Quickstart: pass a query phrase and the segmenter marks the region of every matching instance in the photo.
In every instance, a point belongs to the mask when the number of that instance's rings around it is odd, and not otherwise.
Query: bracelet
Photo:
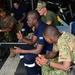
[[[45,65],[50,67],[50,61],[49,59],[46,63],[47,64]]]
[[[1,28],[0,31],[1,33]]]

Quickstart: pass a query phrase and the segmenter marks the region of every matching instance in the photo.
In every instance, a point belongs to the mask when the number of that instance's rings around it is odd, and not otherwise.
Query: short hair
[[[20,4],[20,2],[16,0],[17,1],[13,1],[13,5],[15,3]]]
[[[40,18],[40,15],[37,10],[30,10],[32,11],[28,12],[27,17],[30,16],[31,16],[32,19],[37,19],[39,22]]]
[[[3,12],[5,12],[8,16],[8,9],[7,11],[4,7],[3,9],[0,9],[0,13]]]
[[[47,25],[43,30],[43,35],[47,36],[51,36],[49,35],[54,36],[55,36],[59,34],[59,31],[56,26],[52,25]]]

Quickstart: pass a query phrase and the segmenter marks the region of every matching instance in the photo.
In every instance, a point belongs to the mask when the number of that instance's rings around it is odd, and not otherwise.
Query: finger
[[[44,55],[41,56],[44,57]]]
[[[42,59],[43,57],[43,56],[39,54],[39,58]]]
[[[13,47],[16,49],[19,47],[15,46]]]
[[[19,34],[21,34],[21,31],[19,31]]]
[[[36,62],[40,67],[41,65],[39,62],[39,61],[36,60]]]
[[[42,60],[38,57],[35,59],[38,61]]]
[[[36,57],[36,60],[40,59],[38,58],[40,57]]]
[[[40,62],[38,65],[41,66]]]
[[[38,54],[39,57],[41,57],[41,54]]]

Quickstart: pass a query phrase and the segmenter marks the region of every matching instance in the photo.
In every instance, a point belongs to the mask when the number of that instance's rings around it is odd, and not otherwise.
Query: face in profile
[[[44,39],[49,43],[52,44],[53,43],[53,39],[49,36],[47,36],[43,34]]]
[[[44,8],[40,9],[42,10],[38,10],[38,11],[41,17],[44,13]]]
[[[27,22],[29,27],[33,27],[34,25],[34,21],[29,14],[27,17]]]
[[[18,9],[19,8],[19,4],[18,3],[14,3],[13,5],[15,9]]]

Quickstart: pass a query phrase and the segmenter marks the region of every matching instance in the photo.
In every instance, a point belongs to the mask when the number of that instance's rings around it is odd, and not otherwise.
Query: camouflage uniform
[[[8,16],[8,18],[5,22],[1,17],[0,20],[0,29],[4,28],[8,28],[10,24],[11,23],[15,23],[16,22],[14,18],[15,17]],[[12,41],[13,40],[13,36],[12,32],[0,32],[0,41],[4,41],[2,40],[8,41]]]
[[[73,61],[71,62],[75,63],[75,37],[71,34],[67,32],[63,32],[63,33],[58,40],[58,43],[56,44],[54,44],[53,49],[54,52],[57,52],[59,49],[59,55],[57,59],[57,57],[53,59],[48,59],[51,61],[58,62],[56,63],[61,63],[65,61]],[[44,75],[66,75],[66,72],[62,70],[60,70],[50,67],[46,66],[42,66],[43,74]],[[72,75],[70,71],[69,75]]]

